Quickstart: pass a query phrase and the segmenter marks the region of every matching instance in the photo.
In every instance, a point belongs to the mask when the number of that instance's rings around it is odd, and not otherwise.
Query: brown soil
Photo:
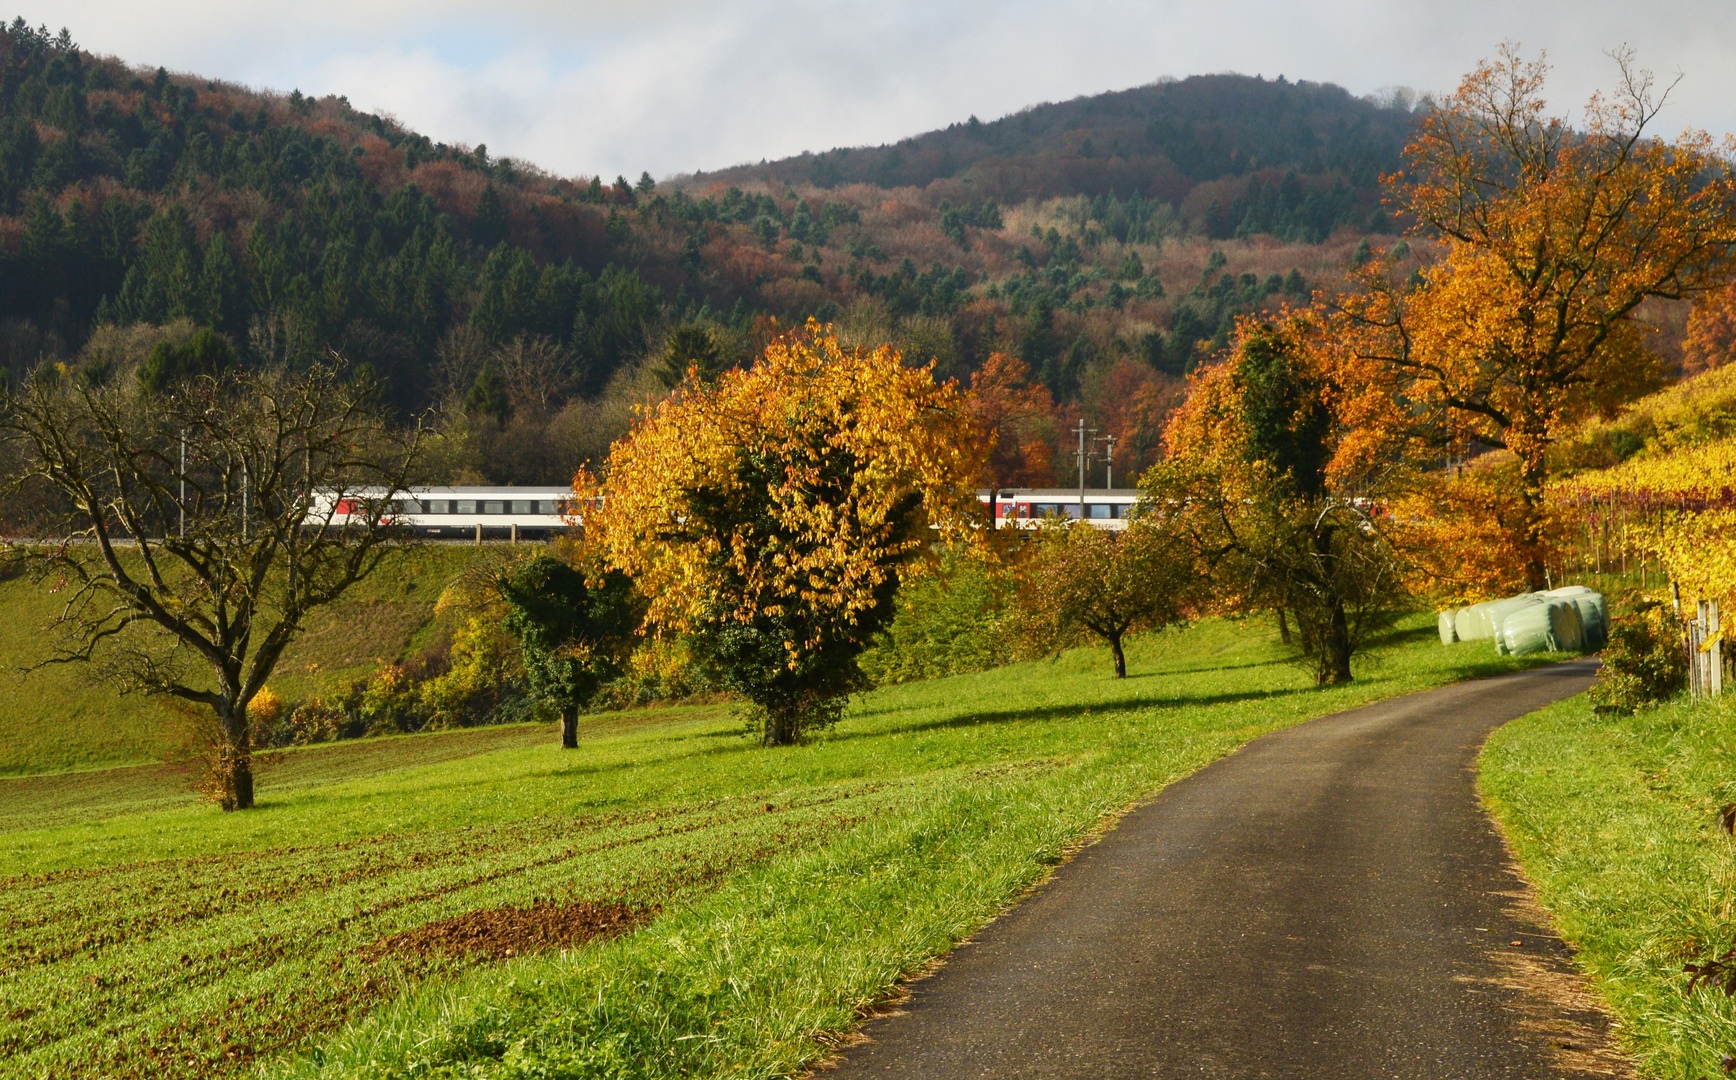
[[[384,938],[367,951],[374,957],[390,954],[467,954],[498,958],[570,947],[623,935],[655,919],[659,906],[634,907],[618,902],[559,902],[539,899],[526,908],[509,906],[475,911],[425,925]]]

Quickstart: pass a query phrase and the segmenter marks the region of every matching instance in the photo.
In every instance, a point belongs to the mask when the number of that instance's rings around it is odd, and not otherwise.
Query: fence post
[[[478,522],[475,526],[474,541],[475,545],[480,546],[482,542],[482,525]]]
[[[1721,623],[1718,602],[1715,598],[1707,602],[1707,625],[1706,630],[1709,647],[1706,658],[1709,688],[1711,696],[1721,696],[1722,688],[1722,654]]]
[[[1706,611],[1706,600],[1697,600],[1695,608],[1695,613],[1690,623],[1690,647],[1691,668],[1693,676],[1693,699],[1697,701],[1707,696],[1709,685],[1705,675],[1704,658]]]

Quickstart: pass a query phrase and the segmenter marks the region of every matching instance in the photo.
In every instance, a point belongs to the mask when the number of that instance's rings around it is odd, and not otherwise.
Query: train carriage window
[[[500,515],[506,512],[505,508],[506,504],[504,501],[498,501],[490,500],[482,503],[482,514]]]
[[[1032,516],[1039,518],[1046,518],[1063,516],[1064,512],[1062,505],[1054,503],[1041,503],[1032,505]]]
[[[1114,517],[1112,504],[1094,503],[1086,505],[1087,516],[1091,519],[1109,519]]]
[[[477,511],[477,503],[473,500],[458,500],[456,513],[462,515],[474,515]]]
[[[400,514],[417,515],[423,512],[420,504],[415,500],[409,499],[395,501],[395,512]]]
[[[450,513],[450,503],[446,501],[432,501],[427,503],[428,511],[431,514],[442,515]]]
[[[1114,504],[1114,516],[1123,519],[1130,517],[1134,504],[1126,503]]]
[[[535,512],[535,503],[532,501],[520,500],[514,500],[511,504],[511,512],[516,515],[527,515]]]

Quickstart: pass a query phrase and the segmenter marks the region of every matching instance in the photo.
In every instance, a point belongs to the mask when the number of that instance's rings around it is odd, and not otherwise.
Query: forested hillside
[[[1005,203],[1072,195],[1108,195],[1185,207],[1190,224],[1214,239],[1265,232],[1283,239],[1317,242],[1342,225],[1384,231],[1377,190],[1380,176],[1397,170],[1410,125],[1412,99],[1400,92],[1379,106],[1333,85],[1212,74],[1034,107],[985,124],[976,117],[884,147],[841,149],[695,176],[696,181],[734,183],[763,180],[831,188],[844,184],[929,188],[956,203],[989,197]]]
[[[887,148],[841,151],[672,181],[556,177],[477,147],[445,146],[338,98],[268,93],[93,56],[60,34],[16,23],[0,29],[0,369],[15,380],[43,361],[63,362],[98,380],[129,370],[156,349],[206,356],[210,328],[239,362],[303,364],[331,350],[384,376],[403,415],[421,415],[440,432],[430,480],[558,482],[625,430],[633,403],[659,393],[692,361],[741,363],[777,328],[814,316],[836,323],[847,340],[888,340],[951,377],[995,381],[1027,404],[1003,482],[1044,483],[1067,471],[1061,430],[1078,415],[1118,438],[1118,476],[1148,464],[1184,371],[1225,340],[1235,314],[1297,298],[1348,264],[1369,230],[1388,230],[1374,181],[1393,166],[1410,117],[1403,103],[1381,108],[1329,86],[1216,75],[1035,108],[993,123],[968,122]],[[997,352],[1020,362],[982,367]]]

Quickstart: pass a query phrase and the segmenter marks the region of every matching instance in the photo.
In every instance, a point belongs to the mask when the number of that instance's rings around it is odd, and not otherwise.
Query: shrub
[[[605,685],[593,708],[622,709],[654,703],[714,697],[722,693],[722,688],[709,679],[703,666],[694,660],[688,637],[678,635],[670,637],[647,637],[635,648],[622,675]]]
[[[900,591],[895,617],[860,659],[862,671],[878,686],[990,669],[1022,657],[1013,654],[1017,646],[1006,609],[1011,587],[1006,571],[969,557],[949,553],[942,561],[940,572],[911,582]]]
[[[455,630],[446,672],[421,684],[418,690],[419,705],[428,715],[429,725],[436,728],[466,727],[491,722],[491,716],[509,696],[522,696],[523,671],[513,641],[495,623],[482,616],[471,616]]]
[[[1656,602],[1646,602],[1634,611],[1617,616],[1612,621],[1598,681],[1590,693],[1598,713],[1632,714],[1636,709],[1668,699],[1685,687],[1687,672],[1683,626],[1680,616],[1668,607]]]
[[[270,745],[273,733],[283,713],[283,702],[280,696],[266,685],[258,691],[249,706],[249,719],[253,729],[253,742],[257,745]]]

